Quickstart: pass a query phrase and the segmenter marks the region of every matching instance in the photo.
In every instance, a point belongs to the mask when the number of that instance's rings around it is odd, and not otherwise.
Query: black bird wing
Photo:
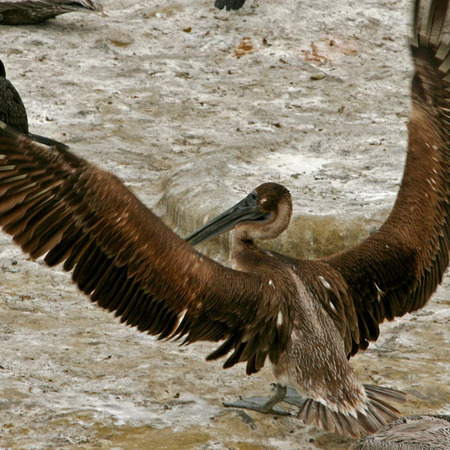
[[[5,69],[3,64],[0,60],[0,120],[24,133],[28,133],[28,123],[26,110],[19,94],[10,81],[6,79]]]
[[[391,214],[382,226],[372,235],[355,247],[323,259],[305,263],[304,276],[309,282],[311,289],[322,302],[345,338],[346,348],[350,355],[368,346],[368,341],[378,339],[380,322],[422,308],[441,281],[449,262],[450,232],[450,45],[442,43],[442,35],[450,30],[445,19],[449,0],[433,0],[427,15],[422,16],[420,2],[416,2],[414,18],[414,34],[411,46],[415,69],[412,85],[412,108],[408,125],[409,139],[407,159],[401,186]]]
[[[282,294],[269,286],[262,277],[229,269],[198,253],[168,228],[147,208],[113,175],[85,161],[57,144],[52,147],[42,146],[0,122],[0,225],[25,252],[36,258],[45,255],[45,261],[50,267],[62,263],[65,270],[72,271],[73,279],[80,289],[103,308],[114,312],[124,322],[161,338],[184,337],[187,344],[200,340],[225,341],[208,359],[218,358],[234,350],[225,363],[225,368],[241,361],[248,361],[247,372],[251,373],[260,369],[268,355],[274,363],[287,345],[290,323],[277,324],[277,318],[282,302]]]
[[[221,10],[222,10],[225,6],[227,11],[240,9],[244,4],[246,0],[216,0],[215,3],[215,7]]]

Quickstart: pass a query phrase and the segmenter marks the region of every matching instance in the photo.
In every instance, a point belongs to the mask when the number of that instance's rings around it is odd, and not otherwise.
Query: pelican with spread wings
[[[424,13],[419,0],[415,1],[412,47],[415,71],[412,83],[412,108],[410,116],[408,152],[402,183],[392,212],[380,228],[360,244],[334,255],[314,260],[299,260],[260,248],[254,241],[274,238],[287,229],[292,215],[292,201],[288,189],[276,183],[263,183],[235,206],[195,232],[185,241],[172,232],[113,175],[82,159],[60,145],[43,146],[2,123],[0,127],[0,225],[24,251],[34,258],[42,257],[49,266],[63,265],[79,288],[94,302],[117,315],[123,322],[160,338],[183,338],[186,343],[207,340],[222,343],[207,359],[227,356],[224,368],[244,361],[247,374],[256,373],[269,360],[279,387],[274,397],[262,405],[243,404],[265,412],[272,412],[275,404],[284,398],[288,384],[305,396],[298,416],[305,422],[347,435],[372,433],[394,419],[399,411],[390,403],[404,400],[404,394],[389,388],[360,384],[348,359],[378,338],[380,323],[423,307],[441,281],[449,262],[450,218],[450,46],[443,41],[448,0],[433,0]],[[234,228],[231,269],[200,254],[191,246]]]

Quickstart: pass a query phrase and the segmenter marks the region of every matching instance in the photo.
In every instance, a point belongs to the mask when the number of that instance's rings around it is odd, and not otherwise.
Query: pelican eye
[[[261,222],[262,222],[270,220],[272,217],[272,213],[268,212],[270,213],[263,213],[259,216],[252,220],[256,221]]]

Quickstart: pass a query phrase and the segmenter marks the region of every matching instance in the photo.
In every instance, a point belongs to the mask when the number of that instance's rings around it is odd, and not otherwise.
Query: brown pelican
[[[225,267],[202,255],[171,231],[114,176],[59,146],[43,146],[3,124],[0,128],[0,226],[33,258],[42,257],[50,267],[62,263],[80,289],[94,302],[120,317],[121,321],[160,338],[183,338],[185,343],[207,340],[224,342],[206,359],[211,360],[227,355],[224,368],[246,361],[246,374],[256,373],[269,359],[279,386],[276,395],[259,409],[272,412],[275,404],[283,399],[288,383],[306,396],[298,416],[304,421],[342,434],[355,435],[374,432],[396,417],[397,411],[389,402],[404,401],[404,394],[387,388],[360,384],[347,359],[378,338],[380,323],[423,307],[441,280],[449,261],[450,227],[450,104],[450,46],[441,43],[442,28],[449,0],[433,0],[425,18],[416,0],[412,49],[416,69],[412,85],[412,109],[410,117],[408,154],[402,184],[393,210],[383,225],[363,242],[343,252],[317,260],[300,260],[258,248],[254,239],[273,239],[288,227],[292,212],[291,196],[285,187],[274,183],[263,183],[235,206],[191,235],[187,240],[193,244],[234,228],[232,252],[233,269]]]
[[[33,139],[46,145],[52,145],[56,142],[49,138],[34,134],[29,133],[27,114],[23,103],[19,94],[10,81],[6,79],[6,71],[3,63],[0,59],[0,120],[21,132],[27,134]],[[65,144],[57,143],[61,146],[67,147]]]
[[[0,1],[0,24],[14,25],[35,24],[41,23],[58,15],[75,11],[91,11],[102,12],[102,4],[97,0],[12,0],[8,1]]]
[[[215,3],[215,7],[221,10],[222,10],[225,6],[227,11],[240,9],[244,4],[246,0],[216,0]]]
[[[362,438],[351,448],[354,450],[450,450],[450,416],[446,415],[424,415],[422,416],[410,416],[404,417],[391,423],[373,435]]]

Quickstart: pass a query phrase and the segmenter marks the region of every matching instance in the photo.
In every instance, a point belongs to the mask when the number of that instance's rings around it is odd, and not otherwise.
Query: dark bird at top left
[[[240,9],[244,4],[246,0],[216,0],[215,3],[215,7],[221,10],[225,8],[226,8],[227,11]]]
[[[0,24],[11,25],[17,25],[38,24],[62,14],[77,11],[88,11],[101,12],[103,9],[102,4],[97,0],[13,0],[9,1],[0,1]]]
[[[0,59],[0,120],[19,131],[29,136],[34,140],[45,145],[49,145],[49,146],[57,144],[65,148],[69,148],[66,145],[42,136],[30,133],[29,132],[28,122],[26,110],[21,98],[18,92],[12,84],[6,77],[6,71],[3,63]]]

